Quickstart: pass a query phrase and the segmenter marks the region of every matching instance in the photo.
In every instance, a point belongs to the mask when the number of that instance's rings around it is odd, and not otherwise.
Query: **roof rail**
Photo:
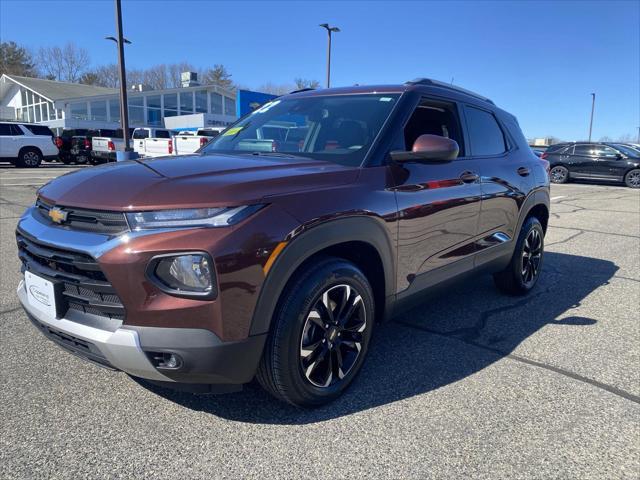
[[[466,89],[442,82],[440,81],[427,78],[416,78],[416,79],[405,82],[405,85],[425,85],[438,87],[460,92],[473,97],[487,102],[495,106],[495,103],[490,99],[481,95]]]

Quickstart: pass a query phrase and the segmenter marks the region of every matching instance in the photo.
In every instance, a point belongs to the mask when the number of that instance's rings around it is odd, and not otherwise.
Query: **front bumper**
[[[122,371],[134,376],[168,385],[172,383],[241,385],[252,380],[262,353],[266,335],[253,336],[239,342],[222,342],[213,332],[202,329],[123,326],[113,328],[113,324],[104,324],[97,328],[100,317],[83,315],[69,310],[63,319],[51,317],[32,307],[28,302],[24,282],[20,282],[17,293],[22,306],[32,322],[48,338],[63,348],[80,357],[106,367]],[[151,359],[159,353],[175,353],[182,359],[180,367],[173,369],[155,367]]]

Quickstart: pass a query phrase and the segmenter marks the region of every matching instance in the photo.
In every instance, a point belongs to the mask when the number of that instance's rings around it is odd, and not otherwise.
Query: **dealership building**
[[[120,102],[118,89],[3,74],[0,78],[0,119],[39,123],[46,125],[58,133],[64,128],[118,128],[120,124]],[[238,116],[236,92],[213,85],[200,85],[194,73],[188,71],[183,77],[182,88],[155,90],[139,85],[128,91],[128,101],[129,123],[131,127],[163,127],[181,129],[192,129],[210,126],[225,126],[235,121]]]

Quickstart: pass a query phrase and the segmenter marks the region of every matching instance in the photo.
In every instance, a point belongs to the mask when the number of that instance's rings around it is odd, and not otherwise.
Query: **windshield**
[[[349,166],[357,166],[362,163],[367,152],[399,98],[398,94],[362,94],[358,95],[342,95],[281,98],[268,103],[242,119],[224,132],[203,149],[204,153],[220,152],[224,153],[247,152],[259,154],[282,153],[328,161]]]
[[[635,157],[636,157],[640,156],[640,150],[634,148],[630,146],[618,144],[614,144],[613,146],[617,149],[621,151],[628,156]]]

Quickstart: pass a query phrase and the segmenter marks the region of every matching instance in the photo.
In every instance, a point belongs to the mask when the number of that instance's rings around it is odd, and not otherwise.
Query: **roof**
[[[76,83],[64,82],[29,77],[25,77],[5,74],[4,77],[35,92],[51,101],[73,98],[114,94],[119,91],[116,89]],[[4,88],[1,84],[0,88]]]

